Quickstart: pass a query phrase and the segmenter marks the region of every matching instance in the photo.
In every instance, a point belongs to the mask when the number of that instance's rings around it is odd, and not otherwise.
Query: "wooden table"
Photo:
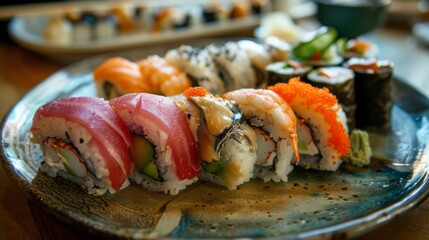
[[[92,239],[96,238],[83,231],[62,222],[43,210],[40,203],[27,199],[23,192],[11,181],[0,165],[0,239]],[[9,42],[2,41],[0,45],[0,119],[4,116],[9,108],[24,94],[49,75],[62,67],[62,64],[55,63]],[[395,70],[397,75],[409,81],[414,86],[421,90],[425,95],[429,97],[429,50],[416,47],[407,33],[387,30],[381,30],[370,34],[368,38],[381,44],[380,49],[382,56],[395,62]],[[358,238],[367,240],[372,239],[424,240],[429,239],[429,199],[412,211],[395,219],[387,224]]]

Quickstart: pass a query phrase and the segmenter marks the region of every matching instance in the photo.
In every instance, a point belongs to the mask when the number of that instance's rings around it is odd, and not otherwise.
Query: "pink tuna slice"
[[[171,149],[173,166],[175,170],[178,180],[191,179],[198,175],[202,170],[198,152],[197,145],[190,129],[187,119],[186,114],[178,109],[172,99],[162,96],[145,93],[138,93],[136,94],[128,94],[111,100],[110,103],[117,112],[124,118],[134,117],[138,116],[144,119],[145,122],[150,123],[155,126],[157,130],[161,131],[167,134],[166,147]]]
[[[132,163],[129,151],[131,147],[131,135],[126,125],[119,116],[106,101],[99,98],[91,97],[72,97],[61,99],[48,103],[37,110],[33,118],[33,123],[31,129],[32,132],[38,131],[37,127],[39,122],[47,118],[62,118],[67,121],[75,123],[86,129],[92,136],[93,143],[100,153],[104,161],[105,166],[108,171],[112,189],[118,190],[130,175],[132,167]]]

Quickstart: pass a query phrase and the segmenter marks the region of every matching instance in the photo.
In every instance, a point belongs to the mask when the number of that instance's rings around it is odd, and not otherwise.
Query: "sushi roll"
[[[144,83],[145,81],[150,87],[150,92],[155,94],[159,94],[167,96],[177,95],[178,94],[183,93],[183,91],[191,86],[191,82],[187,75],[168,62],[163,58],[156,55],[153,55],[137,62],[136,63],[139,67]]]
[[[271,56],[268,50],[265,46],[254,41],[248,40],[241,40],[237,42],[241,48],[245,50],[251,62],[252,67],[256,75],[257,80],[256,81],[256,87],[260,87],[262,88],[266,87],[267,81],[267,75],[265,69],[265,67],[273,61]]]
[[[359,128],[369,128],[373,130],[379,130],[384,131],[390,129],[390,115],[393,102],[392,96],[393,66],[392,62],[373,59],[352,58],[344,65],[353,70],[355,77],[356,102],[357,106],[356,113],[356,126]]]
[[[271,9],[271,1],[267,0],[251,0],[251,4],[252,14],[258,16],[263,15],[261,14],[268,13]]]
[[[234,0],[233,2],[233,6],[230,14],[230,18],[232,19],[236,19],[249,17],[252,13],[251,5],[249,1],[245,0]]]
[[[93,80],[95,84],[97,96],[107,99],[112,99],[119,96],[129,93],[142,92],[150,92],[150,86],[145,82],[144,82],[138,65],[126,59],[119,57],[114,57],[106,60],[94,69],[93,74]]]
[[[119,31],[117,21],[114,15],[110,14],[105,15],[99,16],[95,25],[95,37],[97,40],[110,39],[117,35]]]
[[[137,27],[139,31],[144,32],[149,32],[152,25],[153,24],[153,20],[151,16],[151,9],[150,7],[142,6],[136,6],[134,9],[133,17]]]
[[[59,176],[79,184],[91,194],[100,195],[108,191],[112,193],[128,186],[132,165],[130,154],[131,142],[131,136],[126,125],[119,116],[106,101],[93,97],[71,97],[56,100],[48,103],[38,109],[34,115],[31,127],[32,137],[31,141],[40,145],[43,151],[44,159],[41,170],[53,177]]]
[[[256,149],[255,144],[256,140],[256,136],[252,128],[243,122],[242,114],[237,105],[227,100],[214,96],[204,89],[200,87],[187,89],[184,94],[187,100],[198,108],[201,116],[197,130],[198,143],[199,149],[199,155],[202,162],[203,171],[199,178],[224,186],[230,190],[235,190],[239,185],[248,181],[252,178],[256,156]],[[188,109],[181,108],[190,116],[198,116]],[[179,105],[185,106],[183,103]]]
[[[157,32],[171,30],[178,28],[186,27],[190,26],[191,22],[191,15],[186,13],[183,9],[176,7],[163,7],[157,11],[154,18],[152,27],[151,31],[153,32]]]
[[[283,98],[290,106],[298,118],[297,130],[298,138],[300,141],[300,159],[299,166],[312,169],[336,171],[342,162],[341,158],[349,153],[350,149],[350,142],[346,120],[346,117],[336,97],[329,92],[326,88],[322,89],[314,87],[309,84],[301,82],[298,78],[293,78],[287,84],[279,83],[268,88]]]
[[[268,76],[268,85],[273,85],[277,83],[287,83],[291,78],[298,77],[302,79],[306,79],[307,75],[312,69],[312,67],[306,65],[294,60],[288,60],[286,61],[278,62],[274,62],[266,66],[265,70]]]
[[[78,22],[75,22],[73,29],[73,40],[77,43],[85,43],[87,42],[95,39],[95,28],[97,20],[97,19],[96,15],[90,12],[85,12],[83,13],[82,13]]]
[[[196,48],[187,45],[183,45],[178,48],[169,50],[164,56],[167,61],[176,67],[180,70],[186,73],[193,83],[194,85],[201,86],[209,91],[214,94],[222,94],[225,90],[225,85],[222,80],[219,76],[217,68],[215,63],[213,60],[209,51],[203,48]]]
[[[337,32],[334,28],[326,27],[322,27],[315,32],[313,36],[305,39],[295,46],[293,50],[293,54],[294,58],[302,61],[308,65],[315,67],[328,66],[334,66],[339,65],[343,62],[343,58],[337,53],[337,49],[335,43],[337,36]]]
[[[287,182],[287,175],[293,170],[292,159],[299,161],[298,140],[296,129],[297,120],[295,114],[286,102],[275,93],[269,90],[261,89],[240,89],[223,94],[224,98],[236,102],[242,110],[247,122],[255,132],[256,136],[256,146],[257,158],[255,164],[254,176],[259,178],[266,182],[270,181],[281,182],[279,181]]]
[[[217,23],[225,21],[229,19],[229,14],[231,10],[232,6],[232,4],[222,3],[218,3],[216,4],[208,4],[204,6],[203,5],[203,10],[202,15],[203,13],[203,19],[204,23]]]
[[[73,24],[72,26],[71,22],[61,16],[54,16],[46,26],[44,29],[43,33],[43,37],[48,41],[51,43],[56,44],[61,44],[65,45],[73,43],[72,42]]]
[[[252,88],[256,87],[257,81],[255,72],[252,67],[252,63],[247,53],[244,49],[240,47],[238,43],[230,41],[224,44],[218,45],[212,44],[206,47],[207,51],[211,54],[212,58],[216,65],[220,75],[225,85],[225,90],[229,91],[241,88]]]
[[[365,58],[369,59],[376,58],[378,54],[378,49],[377,45],[366,40],[362,38],[348,40],[344,38],[341,38],[337,40],[337,46],[339,54],[345,58],[347,60],[354,57],[361,58]]]
[[[344,67],[323,67],[311,71],[307,76],[307,82],[316,87],[322,88],[326,87],[330,92],[336,96],[343,109],[346,114],[347,118],[347,124],[350,131],[355,127],[356,106],[355,97],[354,74],[352,70]]]
[[[117,20],[120,33],[121,32],[131,32],[137,29],[137,24],[133,17],[133,9],[129,6],[125,4],[113,8],[111,13],[114,15]]]
[[[130,178],[138,184],[151,191],[156,191],[168,193],[174,195],[196,181],[198,175],[201,171],[201,165],[198,156],[198,151],[196,142],[187,121],[187,116],[184,112],[179,110],[172,99],[167,97],[145,93],[134,93],[125,95],[111,100],[110,104],[125,122],[132,134],[132,157],[135,167]]]

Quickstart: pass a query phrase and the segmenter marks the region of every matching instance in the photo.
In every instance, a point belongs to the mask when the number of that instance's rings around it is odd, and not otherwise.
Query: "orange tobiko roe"
[[[202,87],[190,87],[192,88],[187,88],[184,92],[184,94],[186,98],[195,97],[203,97],[210,93],[205,89]]]
[[[285,83],[279,83],[273,86],[267,88],[275,92],[287,102],[293,108],[293,101],[299,101],[299,104],[304,104],[306,108],[310,109],[312,107],[319,113],[323,115],[326,123],[330,126],[328,131],[331,135],[327,140],[328,144],[342,156],[344,156],[348,154],[350,150],[350,140],[347,131],[338,119],[337,108],[333,108],[338,102],[337,98],[325,88],[322,89],[314,87],[309,84],[301,82],[298,78],[294,78]]]

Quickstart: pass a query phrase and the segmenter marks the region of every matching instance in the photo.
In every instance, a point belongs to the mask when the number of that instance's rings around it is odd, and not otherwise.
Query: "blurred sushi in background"
[[[50,19],[44,27],[44,32],[43,37],[48,41],[55,44],[87,44],[88,42],[107,41],[114,37],[125,36],[135,34],[144,34],[140,36],[148,37],[152,34],[180,30],[194,30],[205,26],[212,27],[221,24],[233,24],[236,22],[250,20],[254,21],[260,18],[266,13],[272,11],[270,0],[218,0],[216,1],[205,1],[189,3],[183,3],[179,1],[172,2],[168,4],[161,2],[145,2],[121,3],[102,6],[97,6],[81,8],[77,7],[71,11],[69,9],[65,10],[63,16],[45,16]],[[58,31],[58,29],[63,28],[65,24],[71,25],[71,30],[66,30]],[[70,31],[70,33],[59,35],[65,31]],[[59,33],[48,34],[55,31]],[[72,34],[67,38],[67,34]]]

